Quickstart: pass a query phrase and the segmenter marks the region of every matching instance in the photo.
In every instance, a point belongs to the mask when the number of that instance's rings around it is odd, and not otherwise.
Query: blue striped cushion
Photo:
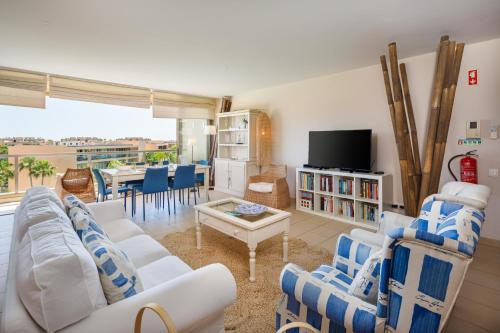
[[[312,276],[325,282],[335,286],[337,288],[345,292],[347,292],[350,286],[353,281],[352,277],[351,277],[343,272],[328,265],[322,265],[310,273]]]
[[[72,194],[65,196],[63,200],[64,205],[66,208],[67,212],[69,212],[71,208],[75,207],[79,207],[80,208],[88,214],[88,215],[93,216],[92,212],[91,211],[84,202],[79,199],[79,198]]]
[[[82,233],[88,229],[90,229],[97,232],[106,238],[109,238],[99,225],[95,222],[94,218],[79,207],[74,207],[70,209],[68,214],[72,222],[74,229],[81,241],[82,237]]]
[[[348,290],[349,294],[353,295],[372,304],[376,305],[377,298],[380,274],[380,264],[382,252],[381,250],[371,254],[369,258],[365,262],[356,276],[353,280]]]
[[[129,259],[126,254],[122,251],[108,239],[99,233],[89,228],[82,233],[82,241],[94,260],[98,270],[103,290],[109,304],[111,304],[132,296],[143,291],[143,287],[141,281],[133,264]]]
[[[440,201],[436,200],[434,196],[432,195],[425,199],[420,212],[419,216],[411,223],[409,227],[414,229],[426,231],[432,233],[436,233],[439,226],[447,217],[449,215],[463,208],[465,206],[462,204],[452,202]]]
[[[449,215],[440,225],[436,233],[438,235],[448,238],[460,241],[474,248],[475,248],[479,239],[481,227],[484,220],[484,216],[482,212],[471,208],[467,208],[455,212]]]

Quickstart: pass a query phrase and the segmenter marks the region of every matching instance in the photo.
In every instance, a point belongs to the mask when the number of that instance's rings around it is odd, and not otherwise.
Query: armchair
[[[425,231],[435,232],[440,223],[450,214],[465,207],[471,207],[483,212],[487,204],[491,192],[487,186],[467,183],[463,182],[449,182],[443,186],[440,193],[431,195],[424,200],[419,216],[415,218],[388,211],[383,212],[379,229],[376,233],[362,229],[356,228],[350,231],[350,235],[357,239],[373,245],[382,246],[385,237],[391,230],[401,227],[411,227],[416,228],[419,224]]]
[[[293,264],[287,264],[280,275],[280,284],[283,294],[276,313],[276,328],[295,321],[307,322],[321,332],[440,332],[444,327],[454,305],[475,250],[485,215],[480,210],[470,207],[462,207],[446,216],[435,229],[425,229],[423,223],[415,224],[414,228],[398,228],[390,230],[385,237],[382,249],[378,251],[376,245],[368,244],[347,235],[341,235],[338,241],[332,266],[322,265],[316,271],[308,272]],[[376,304],[367,296],[376,288]]]
[[[271,165],[266,172],[259,175],[251,176],[248,178],[247,185],[244,196],[245,200],[269,206],[275,208],[281,209],[289,207],[290,203],[290,195],[287,180],[286,182],[287,169],[286,165],[281,166],[275,165]]]

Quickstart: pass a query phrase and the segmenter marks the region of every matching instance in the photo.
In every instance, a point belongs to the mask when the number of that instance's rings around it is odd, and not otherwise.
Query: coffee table
[[[283,233],[283,261],[288,262],[288,237],[291,213],[269,207],[266,212],[258,216],[234,216],[227,213],[234,210],[237,205],[249,202],[236,198],[227,198],[220,200],[200,204],[195,206],[196,239],[197,243],[197,249],[201,249],[201,225],[206,225],[227,235],[242,241],[248,245],[249,251],[250,281],[255,282],[256,250],[258,243],[270,238],[278,234]]]

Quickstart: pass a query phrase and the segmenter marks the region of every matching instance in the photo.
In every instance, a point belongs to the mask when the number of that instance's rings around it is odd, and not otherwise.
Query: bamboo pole
[[[437,137],[434,154],[433,172],[431,175],[431,192],[437,192],[439,186],[440,178],[444,157],[446,145],[449,129],[456,91],[463,53],[464,47],[464,43],[458,43],[455,48],[454,42],[452,45],[453,51],[451,67],[448,71],[448,87],[446,95],[444,97],[442,110],[439,121],[439,128],[437,133]]]
[[[390,80],[387,64],[385,55],[381,55],[380,58],[384,80],[386,92],[387,100],[388,102],[390,115],[394,133],[396,144],[398,141],[396,127],[395,116],[394,105],[393,101],[392,90]]]
[[[396,129],[398,140],[398,151],[400,164],[403,193],[406,214],[412,216],[416,215],[416,191],[415,184],[413,180],[414,174],[414,168],[412,155],[405,110],[403,101],[403,97],[399,73],[396,43],[389,43],[389,55],[393,93]]]
[[[441,96],[442,96],[444,80],[446,71],[446,63],[449,45],[449,40],[442,37],[441,40],[438,55],[438,61],[437,63],[431,102],[431,110],[429,122],[424,160],[422,171],[422,177],[420,189],[419,201],[418,208],[422,205],[423,200],[429,195],[433,156],[441,105]]]
[[[405,63],[400,64],[400,68],[403,90],[405,101],[410,132],[411,138],[411,143],[413,155],[413,159],[415,168],[415,187],[417,191],[420,189],[421,173],[421,168],[419,148],[417,132],[412,103],[406,69]]]

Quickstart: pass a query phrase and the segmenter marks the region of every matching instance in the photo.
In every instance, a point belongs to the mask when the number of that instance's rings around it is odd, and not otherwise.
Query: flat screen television
[[[352,170],[367,171],[371,170],[371,137],[372,131],[369,129],[365,130],[346,130],[324,131],[309,131],[309,146],[308,165],[312,167],[327,168],[338,168]]]

